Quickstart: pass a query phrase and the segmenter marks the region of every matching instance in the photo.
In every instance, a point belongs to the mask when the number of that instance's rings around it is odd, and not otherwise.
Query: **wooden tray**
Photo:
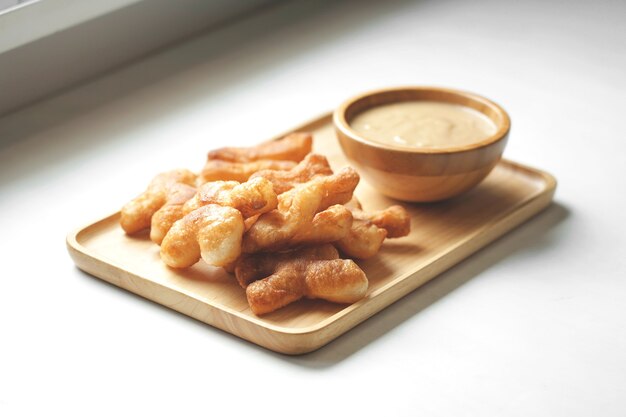
[[[150,241],[147,234],[136,237],[127,237],[119,226],[119,212],[70,233],[67,239],[69,253],[79,268],[97,277],[225,331],[275,351],[290,354],[302,354],[319,348],[423,284],[534,215],[550,204],[556,187],[555,179],[549,174],[508,161],[503,160],[477,188],[464,195],[443,203],[405,205],[412,216],[412,231],[410,236],[386,241],[381,251],[374,259],[358,262],[369,278],[369,290],[366,298],[352,305],[340,305],[320,300],[302,300],[261,318],[255,316],[249,309],[244,292],[230,275],[219,269],[211,268],[201,262],[187,270],[179,271],[167,268],[159,259],[159,248]],[[314,132],[316,150],[328,156],[334,169],[346,164],[334,134],[330,114],[293,129]],[[366,209],[380,209],[394,203],[361,181],[356,193]]]

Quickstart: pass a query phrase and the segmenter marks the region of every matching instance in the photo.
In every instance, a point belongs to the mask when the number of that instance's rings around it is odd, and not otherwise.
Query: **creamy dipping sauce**
[[[419,148],[447,148],[467,145],[481,141],[496,133],[497,127],[491,119],[482,113],[466,106],[434,101],[409,101],[387,104],[371,108],[355,116],[349,125],[365,139],[380,143]]]

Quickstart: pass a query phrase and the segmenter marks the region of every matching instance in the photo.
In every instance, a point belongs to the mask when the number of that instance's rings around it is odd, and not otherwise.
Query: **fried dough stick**
[[[291,244],[302,245],[320,244],[337,241],[347,236],[351,229],[353,222],[353,216],[349,209],[339,204],[330,207],[316,214],[310,226],[306,227],[295,235],[290,241]]]
[[[167,202],[170,194],[179,189],[176,184],[185,184],[191,186],[195,185],[196,175],[192,172],[185,169],[179,169],[166,172],[160,174],[155,177],[144,192],[124,206],[121,211],[120,225],[128,235],[150,227],[152,216]]]
[[[273,190],[272,185],[269,181],[263,178],[258,178],[241,184],[235,181],[216,181],[205,184],[190,196],[184,196],[187,198],[180,205],[170,206],[169,203],[162,207],[153,217],[151,237],[155,243],[160,244],[165,235],[176,221],[200,207],[210,204],[215,204],[232,207],[240,211],[245,221],[250,218],[274,209],[277,205],[277,197]]]
[[[235,276],[239,284],[245,289],[251,282],[267,277],[273,273],[279,264],[295,259],[310,260],[330,260],[339,258],[339,254],[336,248],[331,244],[325,244],[323,245],[311,246],[285,252],[271,253],[264,252],[253,254],[244,254],[237,260],[234,269]]]
[[[288,170],[296,166],[296,162],[285,160],[273,160],[265,159],[248,162],[235,162],[213,159],[207,161],[198,178],[198,186],[211,181],[233,181],[244,182],[248,180],[251,175],[261,170]]]
[[[209,204],[195,210],[176,222],[165,236],[161,245],[161,258],[168,266],[176,268],[185,268],[193,265],[201,258],[210,265],[219,266],[225,266],[235,261],[241,253],[241,243],[244,230],[244,221],[240,211],[233,208],[213,204]]]
[[[383,210],[370,213],[362,211],[360,203],[354,198],[345,206],[348,206],[353,216],[352,228],[346,236],[334,243],[345,255],[353,258],[366,259],[375,255],[379,250],[382,245],[385,238],[395,238],[405,236],[410,233],[410,217],[403,207],[395,205]]]
[[[235,208],[241,212],[244,218],[247,218],[270,211],[276,208],[278,201],[271,182],[263,178],[257,178],[241,183],[234,181],[216,181],[205,184],[199,188],[195,196],[184,205],[184,213],[187,214],[202,206],[209,204],[218,204]]]
[[[341,259],[327,260],[295,259],[279,263],[274,273],[265,279],[254,281],[246,287],[246,295],[253,314],[260,315],[274,311],[304,297],[309,298],[318,298],[338,303],[353,303],[363,298],[366,294],[368,286],[368,280],[364,273],[354,261]]]
[[[254,220],[249,218],[271,210],[276,207],[277,199],[268,180],[261,179],[240,184],[234,181],[219,181],[207,183],[196,192],[185,196],[184,205],[175,205],[171,207],[169,203],[163,206],[153,217],[151,233],[151,238],[155,243],[160,244],[163,238],[175,222],[199,207],[209,204],[216,204],[233,207],[241,211],[243,216],[247,223],[252,224]]]
[[[410,217],[405,208],[398,205],[393,205],[384,210],[372,213],[369,216],[369,220],[377,226],[385,229],[388,233],[387,238],[397,238],[407,236],[410,232],[411,228]]]
[[[293,168],[289,170],[261,170],[252,175],[249,179],[260,177],[266,178],[273,183],[275,193],[279,195],[291,189],[298,184],[304,183],[319,175],[332,175],[333,172],[325,156],[317,154],[309,154],[297,165]]]
[[[311,227],[314,218],[316,214],[332,205],[346,203],[350,198],[360,178],[354,169],[348,167],[330,176],[318,177],[297,186],[291,190],[278,196],[278,205],[276,209],[261,215],[245,234],[243,242],[243,253],[250,253],[284,247],[290,243],[293,237]]]
[[[253,147],[227,147],[214,150],[209,152],[208,156],[208,160],[220,160],[234,162],[248,162],[262,160],[285,160],[297,162],[301,161],[312,149],[312,134],[305,132],[296,132],[286,136],[282,139],[265,142]]]
[[[155,243],[160,245],[165,235],[169,230],[175,221],[183,217],[185,213],[183,210],[184,204],[196,194],[196,188],[182,183],[176,183],[170,190],[165,204],[152,215],[150,230],[150,239]]]

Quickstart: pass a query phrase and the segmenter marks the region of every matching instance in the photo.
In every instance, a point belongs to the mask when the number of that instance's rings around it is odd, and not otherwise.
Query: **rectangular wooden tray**
[[[352,305],[340,305],[320,300],[302,300],[263,317],[257,317],[249,309],[244,292],[230,275],[221,270],[209,267],[201,262],[187,270],[179,271],[167,268],[159,259],[159,248],[150,241],[147,234],[136,237],[127,237],[119,226],[119,212],[70,233],[67,239],[69,253],[78,267],[90,274],[213,326],[275,351],[290,354],[302,354],[321,347],[528,219],[551,203],[556,185],[555,179],[547,173],[503,160],[477,188],[453,200],[432,204],[404,204],[412,216],[412,233],[404,238],[387,240],[379,254],[374,259],[358,262],[369,278],[370,283],[367,297]],[[334,135],[330,114],[293,129],[313,132],[316,150],[328,156],[334,169],[347,165]],[[396,203],[382,196],[362,180],[357,189],[357,194],[366,209],[380,209]]]

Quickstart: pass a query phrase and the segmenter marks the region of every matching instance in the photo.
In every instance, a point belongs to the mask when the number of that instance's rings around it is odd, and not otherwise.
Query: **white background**
[[[625,105],[626,83],[626,4],[621,1],[504,2],[488,1],[293,2],[259,14],[227,28],[191,40],[66,93],[0,119],[0,250],[3,265],[0,280],[0,415],[41,415],[209,414],[284,415],[589,416],[623,416],[626,412],[626,184]],[[504,105],[514,121],[505,157],[547,170],[560,180],[553,207],[315,353],[296,358],[275,354],[95,279],[77,270],[66,253],[64,238],[67,231],[115,210],[141,190],[157,171],[180,166],[201,167],[207,149],[226,144],[252,144],[332,108],[349,96],[370,88],[406,84],[442,85],[476,91]]]

